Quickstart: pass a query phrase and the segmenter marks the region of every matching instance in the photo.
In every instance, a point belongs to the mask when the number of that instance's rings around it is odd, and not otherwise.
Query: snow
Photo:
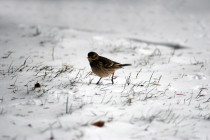
[[[32,0],[28,1],[22,0],[0,0],[0,109],[0,140],[7,140],[44,140],[48,139],[63,140],[69,139],[74,140],[84,139],[97,140],[133,140],[137,139],[152,140],[177,140],[210,139],[210,96],[209,92],[210,86],[210,14],[209,9],[210,2],[206,0],[178,0],[174,1],[162,0],[140,0],[102,1],[92,0],[84,1],[80,0],[70,1],[62,0],[58,1],[52,0]],[[103,78],[100,85],[95,85],[99,77],[89,72],[91,71],[87,57],[89,51],[94,51],[101,55],[121,63],[129,63],[133,64],[115,72],[115,85],[111,84],[110,77]],[[104,121],[105,125],[101,128],[91,125],[98,121]],[[41,88],[35,88],[36,83],[40,84]],[[175,49],[177,45],[182,48]]]

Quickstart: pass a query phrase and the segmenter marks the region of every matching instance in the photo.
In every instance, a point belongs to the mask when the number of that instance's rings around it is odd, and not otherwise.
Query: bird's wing
[[[111,69],[112,69],[115,68],[113,69],[121,68],[120,64],[121,66],[121,64],[117,62],[111,60],[107,58],[101,56],[99,61],[100,61],[104,68]]]

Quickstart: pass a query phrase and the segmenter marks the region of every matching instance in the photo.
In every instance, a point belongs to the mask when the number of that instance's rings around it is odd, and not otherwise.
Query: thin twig
[[[147,89],[149,87],[152,77],[154,73],[155,72],[153,72],[150,77],[149,81],[148,82]]]
[[[67,96],[66,107],[66,114],[70,113],[69,112],[69,107],[68,109],[69,105],[68,106],[69,102],[69,96]]]

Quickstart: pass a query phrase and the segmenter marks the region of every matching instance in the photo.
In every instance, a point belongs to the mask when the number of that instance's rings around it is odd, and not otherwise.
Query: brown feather
[[[115,71],[116,70],[121,68],[125,66],[129,66],[132,64],[121,64],[117,62],[111,60],[105,57],[101,56],[100,57],[97,53],[93,52],[89,52],[88,55],[88,60],[89,60],[92,71],[94,73],[98,76],[101,77],[106,77],[114,73]]]

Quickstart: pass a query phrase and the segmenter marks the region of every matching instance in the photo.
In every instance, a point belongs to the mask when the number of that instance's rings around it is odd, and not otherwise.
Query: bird
[[[114,79],[113,81],[114,76],[114,72],[118,69],[123,68],[125,66],[131,66],[131,64],[121,64],[117,62],[111,60],[105,57],[99,55],[95,52],[89,52],[88,55],[88,60],[93,73],[100,77],[100,78],[96,84],[98,85],[100,81],[103,77],[108,77],[106,76],[112,75],[111,82],[112,80],[112,84],[114,84]]]

